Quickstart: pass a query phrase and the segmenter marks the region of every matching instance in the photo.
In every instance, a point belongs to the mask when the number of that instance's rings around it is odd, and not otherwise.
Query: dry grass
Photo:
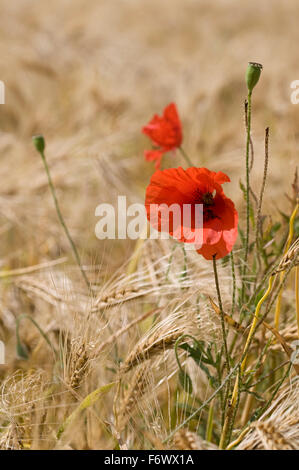
[[[183,428],[176,433],[174,437],[174,444],[173,448],[179,450],[215,450],[218,448],[210,443],[204,441],[199,438],[198,434],[195,433]]]
[[[243,220],[244,206],[238,179],[244,179],[244,72],[248,60],[257,60],[265,66],[253,100],[254,111],[253,134],[255,155],[251,178],[253,192],[257,195],[263,178],[264,128],[270,126],[270,167],[262,210],[266,230],[277,221],[282,222],[282,239],[288,227],[280,212],[290,215],[293,195],[291,187],[298,158],[299,107],[290,102],[290,83],[298,78],[298,26],[299,4],[292,0],[273,0],[270,6],[255,0],[238,5],[232,0],[201,1],[157,0],[55,0],[51,2],[20,1],[0,3],[0,78],[6,84],[6,104],[0,108],[0,182],[0,338],[6,345],[6,365],[0,365],[0,449],[67,449],[157,448],[198,449],[215,448],[221,425],[216,419],[211,443],[204,440],[208,406],[166,442],[171,433],[213,393],[205,373],[180,351],[181,364],[191,377],[194,394],[190,397],[178,383],[174,346],[181,334],[193,335],[197,340],[221,347],[220,317],[210,307],[209,296],[217,303],[211,264],[190,251],[185,276],[183,252],[177,248],[169,269],[172,241],[146,240],[133,272],[127,268],[136,242],[128,240],[100,241],[95,237],[95,208],[102,202],[115,203],[118,195],[126,195],[128,203],[143,201],[145,187],[154,168],[143,160],[143,151],[148,143],[140,132],[141,126],[170,101],[176,101],[184,126],[184,146],[196,164],[229,174],[231,181],[226,193],[234,200]],[[299,449],[297,388],[284,389],[264,414],[253,424],[238,448],[274,449],[283,448]],[[96,295],[92,298],[86,290],[58,222],[41,161],[32,146],[31,135],[43,132],[47,141],[46,154],[64,216],[82,257],[85,271]],[[290,343],[296,339],[292,272],[283,290],[280,334]],[[58,432],[61,426],[91,392],[113,381],[114,386],[102,397],[76,415],[61,437]],[[231,267],[218,265],[224,311],[230,312],[232,293]],[[27,361],[16,355],[16,319],[22,314],[29,316],[41,327],[52,348],[27,316],[20,324],[20,338],[28,353]],[[290,267],[298,253],[298,239],[283,258],[281,252],[276,260],[277,272]],[[251,366],[268,336],[261,331],[248,356]],[[280,345],[273,342],[270,347],[274,369],[285,359]],[[246,328],[236,337],[236,352],[240,356]],[[165,166],[185,165],[178,154],[174,164],[170,155],[165,158]],[[267,379],[270,392],[279,379],[278,375]],[[241,264],[238,248],[235,254],[236,272]],[[255,283],[248,272],[247,286]],[[229,335],[229,345],[233,340],[233,329]],[[233,317],[238,320],[239,306]]]
[[[287,386],[273,403],[271,407],[265,415],[261,416],[260,420],[251,424],[251,429],[245,438],[237,448],[239,449],[270,450],[291,450],[298,449],[299,443],[299,417],[298,384],[298,380]]]

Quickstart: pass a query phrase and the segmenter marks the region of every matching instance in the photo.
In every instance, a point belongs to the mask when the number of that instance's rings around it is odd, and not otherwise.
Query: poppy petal
[[[165,152],[171,150],[173,150],[181,145],[182,141],[182,127],[177,110],[176,106],[173,102],[164,109],[163,116],[159,116],[155,114],[149,123],[142,128],[142,132],[146,135],[152,140],[154,144],[159,146]]]
[[[160,169],[161,161],[163,154],[164,153],[160,150],[152,150],[150,151],[145,151],[144,154],[146,160],[149,161],[155,161],[155,167],[156,169]]]
[[[231,247],[226,244],[222,236],[218,242],[218,243],[210,245],[211,244],[204,244],[197,252],[202,255],[205,259],[210,260],[212,260],[214,255],[216,255],[216,259],[218,259],[222,258],[227,255],[231,251]]]

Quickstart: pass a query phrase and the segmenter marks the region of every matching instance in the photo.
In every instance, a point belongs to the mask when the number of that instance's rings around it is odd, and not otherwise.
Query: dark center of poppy
[[[195,204],[203,204],[203,221],[206,222],[213,219],[218,218],[220,218],[214,213],[213,209],[214,204],[215,205],[214,197],[212,193],[210,192],[203,193],[198,187],[195,193]]]
[[[203,193],[202,200],[205,205],[214,205],[214,199],[212,193],[208,192],[204,194]]]

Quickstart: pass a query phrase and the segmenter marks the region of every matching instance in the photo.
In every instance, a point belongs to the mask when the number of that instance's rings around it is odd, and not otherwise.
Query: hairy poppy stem
[[[55,188],[52,180],[47,162],[44,151],[45,144],[43,136],[37,136],[33,138],[34,144],[42,159],[48,179],[48,183],[51,191],[55,206],[58,217],[61,225],[66,235],[71,247],[75,257],[75,259],[81,271],[83,279],[87,286],[89,291],[91,290],[90,282],[89,281],[84,270],[83,270],[81,262],[78,251],[74,242],[70,234],[61,212],[57,198]]]
[[[236,296],[236,280],[235,267],[233,251],[232,250],[230,254],[231,264],[231,269],[233,281],[232,301],[232,304],[231,315],[233,315],[235,310]]]
[[[250,181],[249,176],[250,172],[249,165],[250,136],[251,136],[251,103],[252,91],[248,91],[248,105],[247,128],[246,153],[246,228],[245,243],[244,266],[243,271],[242,294],[242,302],[244,301],[245,289],[245,278],[247,269],[247,265],[249,246],[250,219]]]
[[[220,290],[218,277],[216,259],[216,255],[217,254],[213,255],[213,266],[215,281],[216,288],[219,306],[220,312],[221,323],[223,339],[225,354],[226,366],[229,373],[230,370],[230,362],[227,343],[227,336],[225,326],[224,313],[222,305],[222,302]]]
[[[248,91],[247,104],[245,113],[246,113],[247,140],[246,143],[246,228],[245,243],[244,266],[242,276],[242,286],[241,297],[242,303],[244,303],[245,289],[245,280],[247,268],[247,264],[249,251],[249,243],[250,221],[250,180],[249,176],[251,168],[250,169],[249,161],[250,145],[252,145],[251,138],[251,104],[252,92],[259,80],[263,66],[261,64],[254,62],[249,62],[246,72],[246,78],[245,76]]]
[[[225,419],[220,438],[219,447],[222,450],[226,449],[226,444],[228,439],[228,435],[233,418],[236,406],[238,394],[239,384],[239,372],[236,379],[236,380],[232,397],[228,404],[228,410]]]
[[[264,249],[260,246],[261,226],[261,212],[263,199],[267,177],[269,157],[269,126],[265,130],[265,149],[264,166],[263,179],[259,197],[258,202],[257,213],[256,218],[256,222],[255,241],[257,249],[257,257],[258,267],[259,273],[261,270],[261,256],[260,252]],[[255,283],[255,288],[259,276],[256,276]]]
[[[187,154],[186,153],[182,147],[179,147],[179,149],[182,155],[188,164],[188,166],[189,164],[192,168],[194,165]]]
[[[221,318],[221,326],[222,330],[223,342],[225,354],[225,360],[228,373],[230,375],[230,361],[227,342],[227,332],[226,334],[224,315],[218,277],[216,259],[216,253],[213,257],[213,267],[217,294]],[[234,409],[230,401],[228,401],[228,407],[227,404],[227,398],[224,404],[224,413],[226,409],[228,410],[225,418],[220,439],[219,446],[220,449],[225,449],[226,445],[227,437]],[[230,387],[230,380],[228,381],[226,397],[230,396],[229,395]]]

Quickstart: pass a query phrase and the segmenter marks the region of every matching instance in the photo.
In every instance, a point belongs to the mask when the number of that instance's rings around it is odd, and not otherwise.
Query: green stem
[[[236,293],[236,281],[235,268],[233,252],[232,250],[230,254],[231,262],[231,267],[233,282],[232,302],[232,306],[231,313],[233,315],[235,309]]]
[[[45,169],[48,179],[48,183],[51,191],[55,206],[58,217],[62,227],[67,237],[72,249],[77,263],[81,271],[83,279],[87,286],[90,291],[91,287],[88,279],[82,267],[82,266],[78,251],[74,242],[70,234],[61,212],[57,198],[55,189],[50,173],[46,158],[44,152],[40,150],[40,154],[44,164]]]
[[[245,278],[247,269],[247,265],[249,246],[250,219],[250,181],[249,176],[250,172],[249,165],[250,141],[251,129],[251,99],[252,93],[250,90],[248,93],[248,108],[247,129],[246,152],[246,228],[245,243],[244,266],[243,270],[242,291],[242,304],[244,300],[245,290]]]
[[[174,349],[176,360],[180,371],[183,372],[183,369],[181,364],[180,361],[178,354],[178,347],[180,342],[183,338],[184,337],[183,335],[177,339],[175,344]]]
[[[214,408],[214,402],[213,400],[210,404],[209,408],[207,424],[206,430],[206,434],[205,438],[207,442],[212,442],[213,426]]]
[[[20,322],[22,318],[26,318],[30,320],[38,330],[47,343],[55,354],[55,357],[57,357],[57,352],[53,346],[47,335],[42,329],[39,325],[30,315],[26,314],[21,314],[16,320],[16,333],[17,341],[18,345],[21,345],[20,335],[19,334],[19,330]]]
[[[251,384],[247,387],[248,389],[253,388],[255,388],[261,383],[265,380],[272,376],[276,372],[281,368],[288,364],[289,362],[289,360],[287,360],[280,364],[270,372],[267,374],[263,376],[258,380],[255,382]]]
[[[226,361],[226,365],[228,372],[230,369],[230,362],[227,343],[227,336],[225,326],[224,314],[222,304],[222,302],[220,290],[218,277],[216,259],[216,255],[213,255],[213,266],[215,281],[216,288],[218,300],[219,305],[221,322],[223,341],[224,348]]]

